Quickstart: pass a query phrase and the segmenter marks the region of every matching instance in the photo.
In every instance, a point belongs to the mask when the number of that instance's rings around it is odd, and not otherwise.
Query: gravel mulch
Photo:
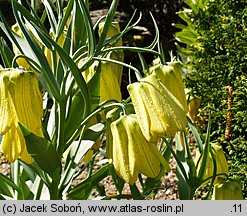
[[[175,160],[171,159],[170,163],[171,169],[171,170],[168,174],[163,176],[161,186],[160,184],[160,189],[154,198],[156,200],[179,200],[177,185],[175,170],[175,166],[176,166]],[[112,176],[108,176],[102,180],[99,184],[104,187],[107,196],[115,195],[118,193],[116,188],[111,177]],[[10,172],[10,165],[6,159],[4,157],[2,153],[0,153],[0,173],[4,174],[4,175],[8,176]],[[72,184],[72,186],[75,186],[86,178],[86,172],[82,172],[82,173]],[[126,183],[123,190],[123,194],[130,195],[130,189],[129,187]],[[99,195],[98,191],[94,188],[91,195],[92,199],[96,199]],[[100,168],[103,164],[97,164],[97,162],[93,170],[95,171]],[[140,184],[140,183],[137,182],[137,186],[140,191],[142,191]]]

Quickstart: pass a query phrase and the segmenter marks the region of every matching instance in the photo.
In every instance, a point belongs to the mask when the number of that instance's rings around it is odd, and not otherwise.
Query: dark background
[[[147,28],[140,28],[132,30],[124,39],[125,45],[131,44],[134,35],[140,35],[142,39],[137,39],[133,42],[139,46],[145,46],[149,45],[152,41],[155,33],[154,29],[154,25],[149,12],[153,14],[159,28],[160,34],[160,39],[164,47],[166,57],[168,57],[170,50],[175,51],[174,40],[174,34],[177,29],[172,26],[172,23],[176,23],[181,22],[178,17],[176,13],[182,8],[184,4],[182,0],[120,0],[118,8],[116,15],[116,19],[120,21],[122,28],[128,22],[136,8],[138,12],[142,12],[142,18],[138,25],[138,26]],[[95,0],[90,0],[90,9],[92,17],[96,19],[105,14],[110,6],[111,1]],[[12,11],[11,4],[8,0],[0,0],[0,10],[11,27],[15,22]],[[0,28],[0,36],[5,36]],[[24,0],[22,5],[26,5]],[[42,11],[42,6],[39,10]]]

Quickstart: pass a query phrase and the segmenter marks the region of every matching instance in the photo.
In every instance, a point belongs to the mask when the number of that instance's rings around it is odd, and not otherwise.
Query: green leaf
[[[200,135],[197,130],[193,123],[191,121],[189,117],[187,116],[186,116],[188,123],[189,126],[191,130],[193,135],[195,138],[196,142],[198,145],[200,153],[204,152],[203,151],[203,145]]]
[[[132,184],[134,185],[128,185],[130,186],[131,194],[132,198],[135,200],[139,200],[143,199],[141,194],[139,190],[136,185],[137,184]]]
[[[98,183],[100,181],[105,178],[108,174],[108,168],[109,164],[103,166],[88,178],[76,186],[68,192],[68,196],[67,197],[68,199],[72,199],[83,200],[88,198],[92,190]]]
[[[45,185],[46,184],[48,187],[50,184],[46,176],[45,177],[45,172],[40,168],[36,162],[32,163],[33,164],[28,164],[20,160],[19,161],[20,163],[26,171],[28,176],[29,176],[32,181],[33,179],[37,175],[41,178]]]
[[[206,165],[208,160],[211,146],[210,143],[210,138],[211,122],[211,118],[209,114],[209,117],[207,131],[206,137],[205,139],[205,143],[202,154],[202,159],[201,157],[202,162],[200,168],[198,172],[198,183],[201,183],[206,169]]]
[[[42,75],[44,76],[45,82],[53,96],[59,101],[61,99],[59,91],[59,87],[56,81],[48,62],[42,50],[35,40],[35,39],[26,27],[25,22],[24,24],[22,15],[23,16],[28,20],[32,21],[31,17],[30,19],[31,14],[27,11],[22,11],[23,8],[24,7],[15,1],[12,1],[13,12],[16,20],[19,26],[26,41],[25,42],[25,47],[24,47],[19,51],[24,54],[28,51],[29,52],[27,56],[29,57],[39,64],[39,65],[42,69]],[[40,32],[46,32],[43,27],[44,26],[40,27],[40,23],[35,20],[32,23],[33,26],[39,26],[39,31],[35,30],[41,39],[41,35]],[[48,46],[50,44],[46,44],[47,47]],[[21,11],[22,13],[19,12]],[[19,45],[18,48],[20,47]]]
[[[91,149],[95,142],[100,136],[104,130],[104,124],[99,123],[97,124],[92,126],[88,128],[85,132],[83,136],[83,140],[74,141],[71,145],[67,151],[69,151],[66,160],[65,167],[65,171],[61,181],[60,187],[64,189],[67,185],[71,182],[74,175],[77,167],[80,162],[87,152]],[[66,154],[67,153],[63,154],[66,155]]]
[[[34,196],[32,192],[31,192],[29,187],[25,182],[22,177],[23,176],[19,176],[19,182],[18,184],[21,189],[22,192],[20,193],[18,193],[18,200],[28,200],[33,199]]]
[[[41,34],[42,38],[46,43],[51,45],[55,47],[53,48],[58,52],[60,57],[63,61],[63,63],[67,65],[71,72],[82,94],[83,102],[83,116],[84,118],[89,114],[90,110],[90,96],[88,90],[87,85],[79,69],[73,60],[65,50],[59,46],[56,42],[51,39],[49,35],[48,35],[44,32],[40,31],[40,36]],[[38,28],[38,26],[35,27]]]
[[[105,21],[104,27],[100,38],[98,43],[96,51],[97,51],[101,50],[107,35],[109,28],[110,27],[116,11],[118,4],[119,0],[113,0],[107,15]]]
[[[65,189],[71,182],[74,175],[79,162],[80,162],[82,158],[88,151],[93,146],[94,142],[94,141],[87,140],[83,140],[83,141],[79,143],[79,141],[74,141],[71,145],[69,152],[66,159],[65,170],[64,174],[61,181],[60,186],[61,189]]]
[[[89,13],[88,8],[84,0],[79,0],[78,3],[80,9],[83,15],[84,19],[85,26],[87,34],[88,44],[88,61],[90,61],[93,56],[95,52],[95,38],[94,34],[92,21]],[[78,28],[80,28],[79,26]],[[80,30],[81,32],[81,29]]]
[[[36,172],[33,170],[31,166],[29,166],[25,163],[20,160],[19,161],[19,162],[23,168],[23,172],[22,170],[23,174],[25,172],[29,180],[30,179],[33,183],[35,180],[36,176]]]
[[[7,44],[3,38],[0,38],[0,52],[5,68],[10,68],[12,67],[11,63],[14,57],[14,55]],[[14,64],[14,67],[17,67],[17,64]]]
[[[11,193],[10,188],[17,191],[17,192],[21,193],[21,189],[8,177],[4,175],[1,172],[0,174],[0,189],[1,194],[4,194],[8,196],[12,196],[12,191]]]
[[[92,31],[92,25],[90,17],[88,17],[88,10],[85,9],[82,11],[79,5],[78,1],[76,1],[74,6],[75,8],[75,15],[73,18],[73,27],[74,27],[72,32],[74,33],[74,45],[73,50],[76,50],[83,46],[85,46],[89,35],[90,38],[89,41],[93,46],[91,51],[91,55],[94,51],[95,47],[95,40],[94,35]],[[88,8],[88,5],[85,4],[86,7]],[[85,23],[85,22],[89,22],[90,23]],[[84,33],[87,32],[87,34]]]
[[[187,200],[192,199],[193,195],[193,193],[189,180],[188,175],[189,177],[189,167],[187,163],[186,164],[185,152],[181,143],[179,139],[178,140],[176,135],[176,154],[178,159],[180,163],[180,165],[177,164],[176,169],[176,173],[178,181],[179,196],[181,200]],[[182,172],[182,167],[185,170],[183,171]]]
[[[186,29],[187,30],[185,30],[175,33],[175,37],[177,41],[190,45],[194,44],[195,42],[196,44],[197,35],[193,32]]]
[[[67,5],[66,8],[65,12],[61,20],[59,20],[57,33],[58,39],[63,32],[64,32],[65,26],[70,15],[71,15],[72,7],[73,9],[74,0],[70,0]]]
[[[184,176],[181,171],[179,167],[177,165],[176,172],[176,176],[178,180],[178,186],[179,196],[181,200],[191,200],[192,198],[192,191],[190,186],[184,177]]]
[[[100,97],[100,88],[101,72],[101,65],[100,63],[97,67],[96,71],[94,75],[89,81],[87,85],[91,96],[91,111],[92,111],[99,105]]]
[[[66,133],[65,135],[65,139],[66,141],[69,140],[76,130],[77,130],[84,118],[83,113],[84,115],[84,108],[83,110],[84,104],[84,102],[82,93],[80,91],[73,95],[73,96],[71,100],[70,106],[68,110],[68,114],[66,119],[65,128]]]
[[[145,48],[152,49],[153,49],[159,41],[159,31],[158,26],[155,20],[155,19],[151,13],[150,11],[150,14],[152,18],[153,24],[154,22],[155,31],[156,35],[155,33],[155,37],[152,43],[148,46]]]
[[[29,131],[29,132],[20,122],[19,125],[24,136],[26,142],[28,153],[34,158],[36,162],[42,170],[46,172],[53,178],[57,177],[61,172],[62,168],[60,159],[54,147],[50,142],[45,139],[41,137],[39,137]]]
[[[111,164],[109,167],[109,172],[111,175],[115,185],[119,193],[121,194],[125,184],[125,181],[117,175],[115,171],[113,166]]]
[[[55,15],[52,8],[50,3],[46,0],[44,0],[43,3],[45,7],[46,12],[48,16],[49,21],[51,28],[51,29],[55,36],[56,30],[58,25],[56,20]]]

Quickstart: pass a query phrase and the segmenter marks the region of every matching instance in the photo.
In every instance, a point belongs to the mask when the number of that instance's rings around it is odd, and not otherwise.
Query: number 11
[[[241,204],[238,205],[236,204],[233,205],[234,211],[235,212],[241,212]]]

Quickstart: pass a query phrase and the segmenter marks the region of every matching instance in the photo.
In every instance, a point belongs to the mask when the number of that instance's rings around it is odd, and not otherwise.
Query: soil
[[[161,186],[160,184],[160,189],[154,198],[154,199],[159,200],[178,200],[179,198],[178,192],[177,185],[175,170],[176,165],[175,161],[172,157],[170,162],[171,170],[168,174],[163,176]],[[117,190],[112,180],[111,176],[108,176],[102,180],[99,184],[104,187],[106,195],[110,196],[116,194],[117,194]],[[9,176],[10,172],[10,165],[6,159],[4,157],[2,153],[0,153],[0,173],[5,174],[3,175]],[[82,174],[72,183],[72,187],[76,185],[86,178],[86,172],[82,172]],[[91,198],[94,199],[98,199],[99,195],[98,190],[94,189],[91,194]],[[130,195],[130,189],[129,187],[126,183],[123,190],[123,194]],[[101,161],[101,163],[96,163],[94,167],[94,171],[95,171],[101,167],[105,163]],[[141,192],[141,188],[140,183],[137,182],[137,187]]]

